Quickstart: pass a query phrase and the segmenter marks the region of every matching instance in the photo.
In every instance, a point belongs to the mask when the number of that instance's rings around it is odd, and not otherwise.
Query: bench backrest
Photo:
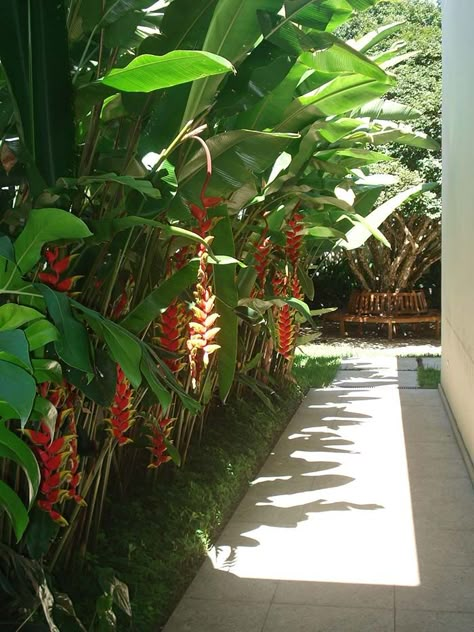
[[[361,315],[409,315],[427,313],[428,307],[424,292],[420,290],[409,292],[373,292],[356,290],[353,291],[349,300],[348,311],[350,313]]]

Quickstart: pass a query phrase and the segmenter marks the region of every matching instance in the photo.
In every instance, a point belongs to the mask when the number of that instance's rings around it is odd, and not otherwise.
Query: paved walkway
[[[331,388],[310,391],[227,526],[220,539],[165,627],[165,632],[474,632],[474,497],[471,484],[437,391],[416,389],[416,362],[405,358],[346,359]]]

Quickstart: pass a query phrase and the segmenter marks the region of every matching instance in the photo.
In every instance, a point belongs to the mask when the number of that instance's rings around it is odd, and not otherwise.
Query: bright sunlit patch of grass
[[[418,367],[418,383],[420,388],[433,389],[437,389],[440,382],[441,374],[441,370],[429,367]]]
[[[294,362],[293,373],[302,390],[306,391],[311,388],[320,388],[328,386],[334,379],[341,363],[341,357],[337,356],[329,356],[319,357],[304,355],[297,355]]]

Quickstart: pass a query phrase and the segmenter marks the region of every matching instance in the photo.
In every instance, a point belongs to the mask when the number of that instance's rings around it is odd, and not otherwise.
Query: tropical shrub
[[[315,316],[303,299],[314,291],[306,270],[313,260],[347,238],[353,226],[384,240],[375,222],[367,221],[357,208],[382,182],[366,168],[387,158],[372,147],[381,138],[431,148],[431,139],[393,121],[406,118],[407,108],[382,99],[394,87],[395,52],[376,59],[364,54],[384,38],[384,32],[369,35],[364,44],[348,45],[332,33],[356,11],[371,7],[376,0],[293,1],[213,0],[201,4],[185,0],[157,3],[124,0],[39,2],[6,0],[0,7],[2,163],[0,269],[0,335],[5,331],[0,362],[2,437],[1,527],[5,543],[25,558],[44,563],[50,571],[78,566],[96,540],[109,485],[125,490],[131,478],[149,467],[149,485],[166,461],[183,462],[215,399],[251,392],[270,406],[278,385],[288,379],[303,321],[313,324]],[[125,591],[113,577],[107,576],[97,618],[114,621],[113,609]],[[52,597],[43,608],[52,630]],[[27,472],[24,480],[18,476],[17,466]],[[11,598],[6,580],[0,587]]]
[[[377,47],[380,55],[389,46],[398,50],[406,60],[397,73],[397,85],[390,90],[390,98],[401,99],[418,113],[416,126],[439,143],[441,139],[441,7],[430,0],[391,0],[382,2],[342,26],[337,33],[345,38],[360,38],[368,31],[386,27],[387,23],[399,23],[399,30]],[[360,248],[345,251],[345,258],[359,287],[381,291],[401,291],[415,287],[432,266],[441,259],[441,197],[439,186],[428,194],[409,198],[384,221],[380,228],[391,244],[391,249],[384,248],[380,242],[370,239]],[[393,159],[387,168],[396,179],[386,192],[381,194],[382,199],[398,194],[402,191],[426,182],[441,182],[441,151],[439,146],[428,153],[415,145],[388,145],[384,149]],[[439,273],[436,285],[440,284]]]

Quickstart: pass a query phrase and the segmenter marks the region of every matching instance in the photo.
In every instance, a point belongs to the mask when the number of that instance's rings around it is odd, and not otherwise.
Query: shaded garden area
[[[165,619],[258,467],[308,389],[331,383],[339,358],[307,359],[295,351],[318,338],[321,316],[344,303],[352,287],[395,292],[422,286],[435,298],[439,283],[431,266],[439,260],[439,9],[423,0],[377,4],[377,0],[215,0],[195,1],[62,0],[54,3],[7,0],[0,5],[0,473],[0,617],[14,629],[36,623],[50,630],[156,629]],[[417,75],[418,63],[434,71]]]

